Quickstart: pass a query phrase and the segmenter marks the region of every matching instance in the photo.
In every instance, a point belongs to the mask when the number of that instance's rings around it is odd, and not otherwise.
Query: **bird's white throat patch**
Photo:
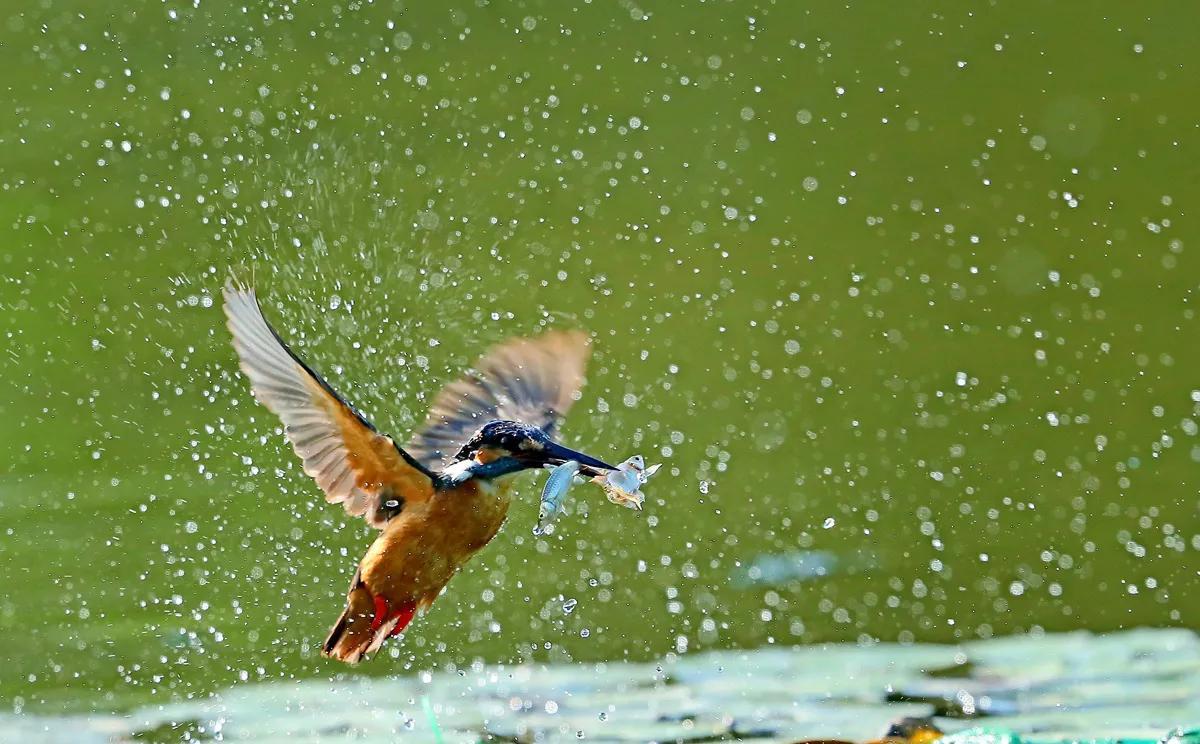
[[[478,466],[479,463],[472,459],[468,459],[453,463],[445,468],[443,472],[444,477],[451,482],[456,484],[464,482],[472,476],[474,467]]]

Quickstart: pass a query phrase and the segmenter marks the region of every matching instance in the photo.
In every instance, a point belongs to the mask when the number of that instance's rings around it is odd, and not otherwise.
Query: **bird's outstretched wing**
[[[341,503],[349,514],[363,517],[371,525],[380,528],[407,503],[429,500],[433,493],[435,476],[385,435],[378,433],[370,422],[346,402],[321,377],[294,354],[264,318],[254,291],[231,281],[224,286],[224,307],[241,367],[259,401],[283,420],[287,437],[302,460],[305,473],[314,478],[330,503]]]
[[[512,338],[490,349],[465,376],[442,389],[433,402],[428,418],[405,448],[427,468],[440,469],[483,424],[496,419],[514,420],[535,426],[551,434],[573,403],[582,384],[590,349],[587,335],[581,331],[554,330],[532,338]]]

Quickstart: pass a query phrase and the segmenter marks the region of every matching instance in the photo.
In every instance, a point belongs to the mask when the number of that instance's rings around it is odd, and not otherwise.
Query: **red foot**
[[[394,618],[398,621],[388,637],[398,635],[412,620],[416,611],[416,603],[402,605],[396,612],[390,612],[387,600],[379,594],[373,597],[374,603],[374,614],[371,626],[371,632],[374,633],[388,621]]]
[[[397,635],[403,631],[406,626],[410,623],[414,616],[416,611],[416,604],[410,604],[401,607],[394,615],[398,618],[398,622],[389,635],[389,637]]]
[[[381,627],[387,618],[388,614],[388,604],[385,598],[379,595],[373,597],[375,610],[370,630],[373,633]]]

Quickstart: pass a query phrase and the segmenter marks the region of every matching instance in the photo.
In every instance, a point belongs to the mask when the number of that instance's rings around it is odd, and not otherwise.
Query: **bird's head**
[[[581,464],[581,472],[593,475],[598,475],[616,468],[600,460],[557,443],[539,428],[515,421],[498,421],[489,422],[479,429],[455,456],[455,461],[473,460],[482,465],[506,463],[510,466],[502,469],[507,472],[558,465],[568,461],[575,461]]]

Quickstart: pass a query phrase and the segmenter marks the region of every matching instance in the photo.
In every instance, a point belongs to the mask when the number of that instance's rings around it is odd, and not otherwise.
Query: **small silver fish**
[[[594,476],[591,480],[603,487],[610,502],[632,509],[641,510],[645,497],[640,487],[661,468],[661,462],[646,469],[644,459],[639,455],[635,455],[622,462],[617,469],[600,476]]]
[[[557,517],[561,510],[561,506],[581,465],[576,461],[567,461],[551,470],[542,493],[537,528],[534,532],[539,535],[546,533],[548,527]]]

